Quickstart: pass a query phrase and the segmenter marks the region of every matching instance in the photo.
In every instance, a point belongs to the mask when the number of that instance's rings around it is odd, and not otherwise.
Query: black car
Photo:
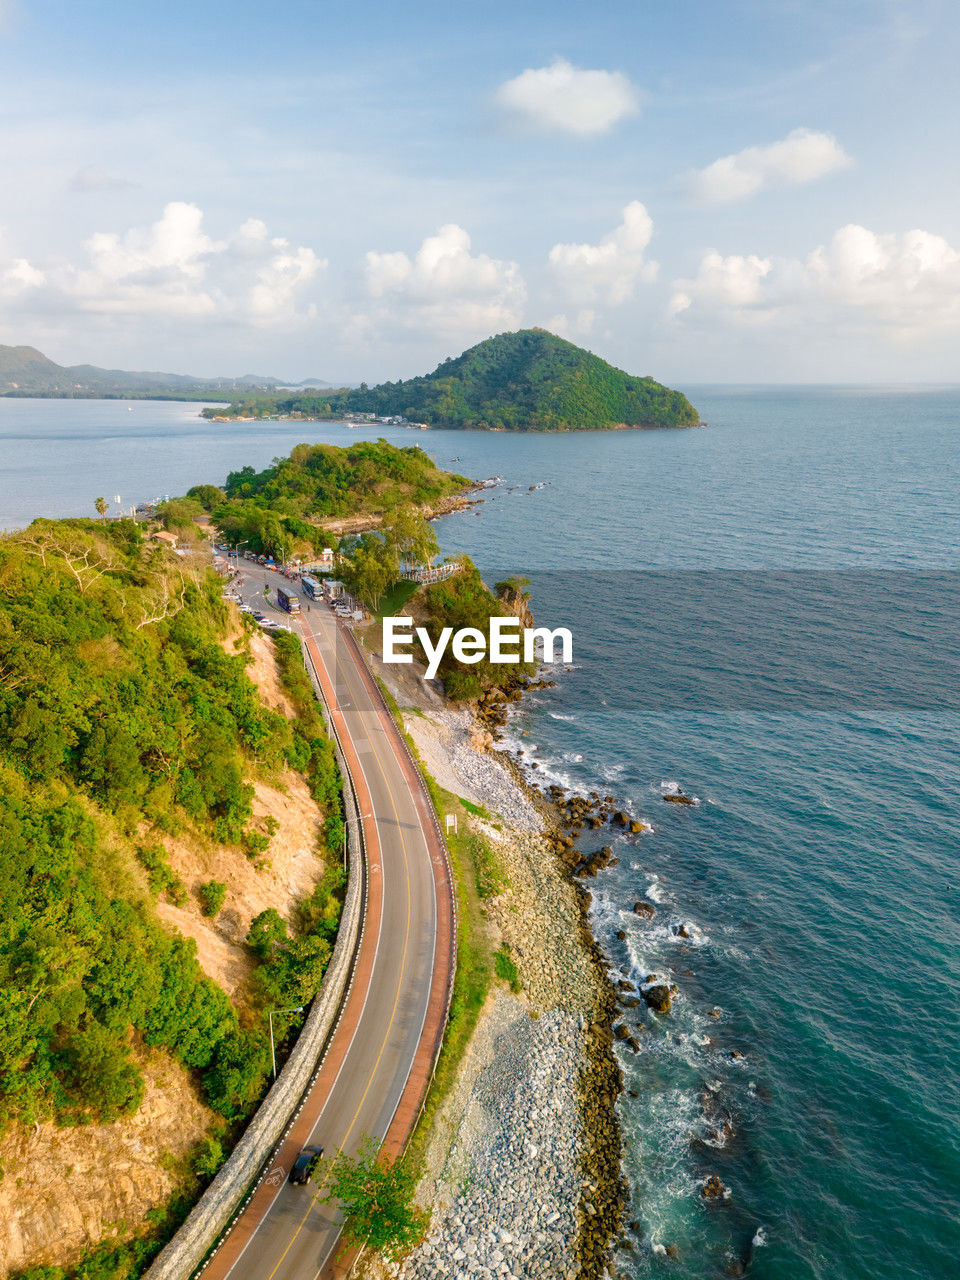
[[[309,1181],[310,1176],[323,1153],[323,1148],[316,1146],[306,1146],[299,1154],[290,1172],[289,1181],[297,1185],[304,1185]]]

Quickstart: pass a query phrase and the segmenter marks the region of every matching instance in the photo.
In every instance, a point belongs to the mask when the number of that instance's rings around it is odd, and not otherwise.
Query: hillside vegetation
[[[236,415],[262,416],[267,413],[313,417],[335,417],[354,412],[403,417],[441,427],[539,431],[596,429],[625,426],[650,428],[696,426],[699,415],[683,394],[666,388],[650,377],[632,377],[591,353],[544,330],[532,329],[499,335],[483,341],[456,358],[443,361],[433,373],[404,381],[348,390],[327,396],[311,394],[236,402],[229,411]],[[208,416],[222,415],[222,410],[210,410]]]
[[[254,819],[254,782],[302,774],[327,823],[319,853],[339,851],[343,837],[339,777],[293,635],[277,637],[276,648],[286,696],[299,713],[294,721],[266,706],[246,672],[247,654],[226,652],[224,639],[231,624],[218,580],[143,538],[133,522],[41,521],[0,540],[0,1131],[19,1124],[105,1125],[137,1112],[145,1092],[141,1065],[146,1049],[164,1052],[191,1073],[207,1105],[223,1118],[223,1127],[195,1168],[209,1175],[222,1157],[221,1142],[252,1109],[267,1083],[270,1059],[262,1009],[306,1004],[318,988],[336,931],[342,876],[335,856],[290,926],[272,907],[253,918],[245,943],[254,970],[242,1008],[200,968],[196,943],[161,921],[161,912],[186,906],[190,891],[171,867],[167,847],[189,839],[234,848],[253,872],[269,850],[270,832]],[[194,915],[216,914],[230,886],[209,882],[199,891]],[[292,1022],[274,1019],[281,1041]]]
[[[190,491],[187,498],[209,509],[222,536],[231,543],[248,542],[251,550],[284,558],[299,549],[305,558],[332,542],[321,526],[330,519],[361,515],[383,519],[412,507],[430,507],[461,492],[471,483],[467,478],[439,470],[423,450],[417,447],[399,448],[379,439],[344,448],[321,444],[297,444],[288,458],[278,459],[260,473],[248,466],[229,474],[223,492],[206,485]]]

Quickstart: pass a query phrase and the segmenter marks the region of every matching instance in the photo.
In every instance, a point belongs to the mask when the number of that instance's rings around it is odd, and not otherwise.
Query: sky
[[[192,373],[375,382],[415,375],[495,332],[542,325],[632,372],[671,382],[957,382],[960,330],[960,5],[936,0],[443,0],[272,0],[137,0],[0,0],[0,343],[34,345],[59,362]]]

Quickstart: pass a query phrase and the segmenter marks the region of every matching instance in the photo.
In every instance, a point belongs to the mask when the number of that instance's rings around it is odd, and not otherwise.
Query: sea
[[[702,1280],[742,1274],[767,1280],[940,1280],[960,1273],[960,555],[960,388],[738,387],[684,387],[707,426],[691,430],[553,435],[364,429],[324,423],[203,423],[194,404],[0,400],[0,528],[19,528],[36,516],[91,515],[98,494],[121,510],[286,454],[300,440],[345,444],[376,436],[423,447],[442,466],[494,483],[481,504],[437,523],[445,553],[469,552],[490,582],[518,573],[528,578],[537,623],[572,631],[573,659],[552,668],[555,685],[525,698],[505,729],[507,742],[536,779],[585,794],[596,791],[645,824],[641,833],[589,832],[579,840],[586,850],[609,841],[619,861],[589,882],[592,919],[615,979],[662,978],[676,988],[670,1013],[627,1012],[639,1049],[623,1048],[622,1124],[631,1201],[618,1275]],[[725,1193],[706,1199],[700,1189],[714,1175]]]

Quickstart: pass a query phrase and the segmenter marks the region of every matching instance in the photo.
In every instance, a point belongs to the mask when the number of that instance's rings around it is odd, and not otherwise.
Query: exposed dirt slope
[[[90,1245],[117,1232],[122,1235],[142,1224],[148,1210],[163,1204],[181,1183],[180,1164],[211,1127],[216,1118],[201,1101],[187,1073],[163,1052],[146,1051],[137,1055],[147,1086],[144,1102],[135,1116],[111,1124],[65,1129],[48,1124],[35,1129],[18,1126],[3,1136],[2,1153],[4,1176],[0,1184],[0,1271],[3,1275],[41,1264],[72,1265]]]
[[[202,1102],[188,1073],[163,1052],[142,1050],[139,1056],[147,1088],[141,1107],[133,1117],[111,1124],[72,1128],[11,1126],[0,1139],[0,1276],[38,1265],[72,1266],[92,1245],[116,1235],[123,1239],[146,1225],[148,1212],[163,1205],[182,1185],[190,1151],[212,1128],[217,1118]],[[164,840],[170,866],[183,881],[191,897],[181,909],[162,901],[156,913],[168,925],[197,940],[199,963],[243,1011],[252,961],[243,944],[252,917],[271,905],[290,920],[297,901],[308,893],[324,869],[316,851],[322,816],[301,775],[288,771],[271,785],[255,780],[254,825],[264,830],[270,817],[277,824],[268,851],[253,862],[242,850],[186,838]],[[290,716],[293,709],[281,683],[270,641],[258,634],[250,639],[253,660],[246,669],[268,705]],[[196,896],[200,885],[213,879],[229,886],[223,908],[214,920],[202,917]],[[232,653],[243,635],[238,628],[224,645]]]

